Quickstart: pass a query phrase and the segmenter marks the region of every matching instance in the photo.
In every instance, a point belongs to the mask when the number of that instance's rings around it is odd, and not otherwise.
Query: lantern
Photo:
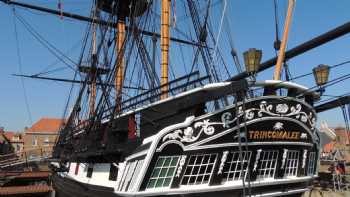
[[[313,72],[315,80],[317,85],[321,87],[321,86],[325,85],[328,81],[329,73],[329,66],[327,65],[322,64],[318,66],[314,68],[313,67]]]
[[[254,48],[250,48],[248,51],[244,52],[243,57],[244,55],[245,68],[247,73],[253,75],[254,78],[256,74],[259,69],[259,67],[262,55],[262,51]]]

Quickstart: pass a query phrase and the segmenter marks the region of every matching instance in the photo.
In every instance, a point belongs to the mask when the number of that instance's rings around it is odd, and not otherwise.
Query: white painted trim
[[[186,149],[184,145],[185,144],[183,144],[177,140],[169,140],[164,143],[162,144],[161,145],[156,151],[159,152],[161,152],[166,145],[171,144],[175,144],[179,145],[185,152]]]
[[[182,186],[179,188],[175,188],[169,189],[167,190],[163,188],[163,190],[144,191],[138,192],[114,192],[118,195],[127,197],[136,196],[148,196],[169,195],[178,194],[201,193],[208,192],[223,191],[237,189],[241,189],[243,188],[242,181],[235,181],[233,182],[226,182],[225,184],[221,185],[214,185],[210,186],[206,185],[198,185]],[[299,177],[279,179],[271,179],[267,180],[255,181],[251,182],[251,187],[258,187],[270,185],[274,185],[291,183],[304,182],[309,180],[313,178],[311,176],[307,176],[305,177]],[[292,190],[290,190],[295,192],[293,193],[298,193],[299,190]],[[266,193],[267,196],[269,196],[267,194],[274,194],[272,193]]]
[[[125,161],[129,161],[136,158],[147,154],[149,149],[142,151],[131,155],[125,158]]]
[[[308,146],[312,147],[314,145],[310,143],[298,142],[291,142],[277,141],[275,142],[251,142],[247,143],[248,146],[268,145],[287,145],[304,146]],[[194,150],[208,149],[222,147],[226,147],[239,146],[239,143],[221,143],[223,144],[207,145],[199,146],[192,148],[185,148],[185,151]],[[242,146],[245,146],[246,144],[245,142],[242,142]]]
[[[263,121],[270,120],[280,120],[282,119],[287,121],[291,121],[301,126],[309,133],[312,138],[313,142],[314,140],[314,135],[312,131],[306,126],[299,121],[296,120],[292,118],[286,117],[261,117],[263,118],[255,119],[254,119],[245,123],[241,123],[239,126],[240,129],[246,125],[248,125]],[[199,146],[200,145],[210,141],[214,140],[238,129],[238,126],[234,126],[236,127],[233,127],[210,137],[206,138],[202,140],[192,144],[186,147],[187,150],[191,150],[191,147]],[[245,142],[241,142],[244,143],[245,145]]]
[[[155,151],[160,140],[161,140],[162,136],[171,131],[181,128],[189,126],[194,120],[196,118],[193,116],[189,116],[191,117],[187,117],[185,121],[182,123],[180,123],[166,127],[160,131],[155,135],[155,138],[152,143],[149,149],[149,151],[144,161],[144,164],[141,169],[140,172],[138,180],[135,185],[135,189],[138,190],[139,190],[140,187],[152,158]]]
[[[253,84],[253,86],[262,87],[268,86],[272,86],[289,89],[294,88],[298,90],[298,93],[308,93],[312,95],[316,98],[319,98],[320,96],[320,94],[314,91],[312,91],[308,88],[299,84],[288,81],[274,80],[265,80],[263,81],[258,81]]]
[[[115,118],[124,116],[138,112],[146,108],[164,103],[169,101],[178,99],[185,96],[193,94],[197,92],[204,91],[209,91],[224,87],[231,85],[234,82],[220,82],[216,83],[212,83],[204,85],[205,86],[195,88],[185,92],[183,92],[174,96],[171,96],[165,99],[161,100],[155,102],[141,107],[133,110],[131,110],[120,115],[116,116],[117,117]]]
[[[305,188],[303,189],[299,189],[284,191],[279,192],[275,192],[267,193],[259,195],[254,195],[251,197],[267,197],[282,196],[294,194],[299,193],[303,193],[310,190],[309,188]]]

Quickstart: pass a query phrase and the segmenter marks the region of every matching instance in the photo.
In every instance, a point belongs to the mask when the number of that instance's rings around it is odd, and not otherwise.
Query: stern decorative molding
[[[302,168],[304,169],[306,164],[307,152],[308,152],[307,149],[304,149],[303,155]]]
[[[186,155],[182,155],[179,163],[179,166],[177,170],[176,177],[180,177],[180,175],[182,171],[183,166],[185,163],[187,156]]]
[[[215,127],[212,125],[223,125],[223,123],[219,122],[212,122],[208,119],[202,121],[194,123],[193,127],[190,126],[182,130],[180,129],[174,131],[164,136],[162,140],[163,142],[167,140],[178,140],[182,142],[186,142],[189,143],[197,141],[202,134],[203,133],[209,136],[213,135],[215,132]],[[198,131],[196,136],[194,131],[199,128],[200,128],[199,133]]]
[[[286,103],[272,104],[270,104],[266,101],[264,100],[259,103],[259,108],[253,108],[247,109],[244,113],[241,106],[238,107],[238,116],[234,116],[231,112],[226,112],[222,114],[221,119],[223,123],[223,127],[228,128],[230,124],[234,123],[237,119],[241,117],[245,114],[246,121],[247,120],[251,120],[255,118],[259,118],[263,117],[264,114],[275,117],[288,117],[293,118],[299,120],[304,123],[309,123],[311,127],[311,129],[315,129],[316,119],[313,113],[311,111],[308,115],[305,111],[302,110],[302,106],[301,104],[297,104],[294,106],[290,106]]]
[[[223,155],[221,159],[221,162],[219,168],[218,174],[222,174],[222,171],[227,158],[227,156],[229,152],[230,151],[225,151],[224,150]]]
[[[260,155],[262,151],[262,149],[258,149],[257,152],[255,161],[253,171],[254,173],[256,171],[259,159],[260,159]]]
[[[287,156],[288,149],[284,149],[283,156],[282,155],[282,160],[281,169],[283,169],[285,165],[285,163]]]

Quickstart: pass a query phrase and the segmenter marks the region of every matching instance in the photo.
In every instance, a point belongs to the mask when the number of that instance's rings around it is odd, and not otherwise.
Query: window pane
[[[203,184],[204,184],[208,183],[213,170],[213,167],[216,160],[217,154],[197,154],[199,155],[194,155],[190,156],[190,161],[186,167],[185,173],[181,182],[182,185]]]
[[[261,152],[260,161],[259,173],[257,178],[260,179],[269,178],[273,178],[275,173],[277,161],[278,153],[278,151],[272,150],[266,150],[268,151],[263,151]]]
[[[285,173],[284,175],[285,177],[290,176],[296,176],[297,174],[298,165],[299,157],[299,151],[295,151],[289,150],[287,153],[286,164],[285,169]]]
[[[243,151],[241,154],[241,158],[238,151],[233,151],[235,152],[229,152],[226,159],[223,170],[223,182],[241,180],[246,178],[247,171],[250,160],[251,155],[251,151]]]
[[[169,187],[173,178],[175,174],[178,163],[180,156],[160,156],[158,159],[154,168],[148,184],[146,188],[165,187]]]
[[[109,180],[114,181],[116,181],[118,174],[118,168],[113,164],[110,165]]]
[[[167,168],[163,168],[161,171],[160,175],[159,176],[161,177],[165,177],[167,172]]]

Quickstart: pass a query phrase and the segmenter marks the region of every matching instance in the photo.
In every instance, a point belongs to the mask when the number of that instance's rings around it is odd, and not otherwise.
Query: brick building
[[[51,155],[53,147],[59,134],[59,131],[61,127],[64,123],[64,119],[48,118],[41,118],[40,120],[33,124],[30,128],[26,128],[24,132],[24,150],[28,152],[29,153],[29,157],[33,157],[38,156],[43,153],[46,157],[47,156]]]
[[[336,135],[336,139],[331,142],[323,146],[322,151],[321,157],[322,157],[325,159],[332,159],[335,152],[340,151],[342,154],[342,158],[346,160],[348,162],[350,162],[350,150],[349,133],[346,129],[341,127],[337,127],[337,128],[332,129]]]
[[[4,134],[5,136],[9,141],[12,146],[15,153],[19,153],[23,151],[24,142],[23,139],[23,134],[21,133],[16,132],[12,131],[5,131]]]

